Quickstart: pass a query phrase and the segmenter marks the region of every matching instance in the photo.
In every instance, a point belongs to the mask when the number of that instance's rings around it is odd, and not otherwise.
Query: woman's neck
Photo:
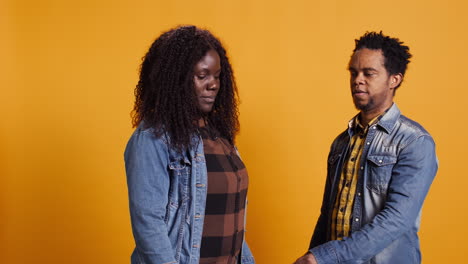
[[[204,127],[208,125],[208,121],[206,117],[204,116],[205,117],[201,117],[198,121],[198,126],[200,127]]]

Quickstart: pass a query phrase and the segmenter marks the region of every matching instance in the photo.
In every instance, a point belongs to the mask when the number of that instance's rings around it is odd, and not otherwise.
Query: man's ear
[[[390,88],[393,89],[394,89],[399,86],[403,79],[403,75],[400,73],[396,74],[394,74],[390,76]]]

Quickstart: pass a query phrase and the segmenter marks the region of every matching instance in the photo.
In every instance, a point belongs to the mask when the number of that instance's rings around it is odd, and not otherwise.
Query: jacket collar
[[[395,126],[395,125],[401,114],[401,113],[396,103],[393,103],[393,104],[390,108],[380,119],[377,123],[376,125],[380,127],[388,133],[392,132]],[[354,126],[354,121],[355,123],[356,117],[360,114],[358,114],[352,118],[348,123],[348,129],[351,130]]]

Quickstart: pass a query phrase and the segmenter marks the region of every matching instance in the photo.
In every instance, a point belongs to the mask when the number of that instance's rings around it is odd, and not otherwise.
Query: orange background
[[[369,1],[306,0],[302,1],[220,1],[118,1],[0,0],[0,109],[2,117],[0,124],[0,263],[129,263],[129,256],[134,245],[129,220],[123,150],[131,133],[130,116],[140,60],[153,40],[163,31],[180,24],[195,24],[210,30],[223,41],[230,55],[240,90],[241,132],[238,138],[238,145],[250,174],[248,229],[247,237],[258,263],[289,264],[306,250],[320,208],[329,146],[336,135],[345,129],[347,121],[356,113],[349,92],[346,67],[356,38],[368,30],[382,30],[387,34],[398,37],[409,45],[414,56],[405,80],[395,99],[404,114],[420,122],[435,138],[441,168],[425,203],[420,235],[424,263],[461,263],[466,255],[468,231],[463,225],[468,217],[466,191],[468,180],[465,166],[468,141],[463,139],[468,127],[467,95],[468,27],[468,4],[464,1]]]

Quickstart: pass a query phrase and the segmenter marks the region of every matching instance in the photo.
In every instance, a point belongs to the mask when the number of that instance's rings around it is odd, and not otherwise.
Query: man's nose
[[[362,73],[358,73],[355,77],[353,83],[357,85],[362,84],[366,83],[365,82],[364,74]]]

